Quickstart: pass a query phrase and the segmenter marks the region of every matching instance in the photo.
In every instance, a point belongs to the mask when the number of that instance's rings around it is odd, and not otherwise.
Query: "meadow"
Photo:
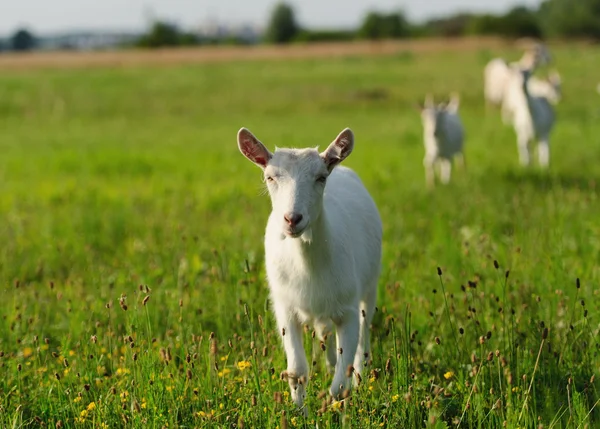
[[[599,357],[600,229],[600,95],[596,94],[600,49],[578,43],[549,46],[563,79],[564,98],[557,107],[558,122],[551,139],[550,170],[519,167],[514,132],[502,124],[499,111],[484,107],[482,68],[494,55],[516,60],[522,52],[510,47],[446,49],[440,47],[421,51],[400,48],[377,55],[351,54],[313,58],[235,59],[228,61],[117,66],[4,68],[0,79],[0,427],[224,427],[247,428],[335,427],[590,428],[600,425]],[[281,379],[285,358],[267,300],[262,241],[270,203],[263,191],[260,170],[244,159],[237,149],[236,132],[244,125],[269,147],[325,147],[345,126],[353,129],[356,139],[354,152],[344,163],[357,171],[378,204],[384,225],[384,252],[377,313],[372,327],[373,357],[360,386],[342,401],[334,401],[325,394],[330,382],[320,344],[306,328],[305,347],[314,360],[307,392],[308,418],[297,412],[289,398],[287,381]],[[421,122],[417,105],[428,91],[441,98],[453,90],[461,93],[461,114],[466,128],[466,170],[454,170],[451,184],[428,191],[425,187]]]

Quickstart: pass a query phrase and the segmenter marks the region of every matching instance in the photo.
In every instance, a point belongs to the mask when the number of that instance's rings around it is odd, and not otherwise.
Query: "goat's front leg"
[[[539,165],[543,168],[544,168],[548,167],[550,154],[549,153],[549,142],[547,138],[544,138],[539,140],[538,145],[538,153]]]
[[[425,179],[427,188],[431,189],[434,187],[435,183],[435,178],[434,167],[435,159],[431,159],[431,158],[426,156],[423,162],[423,163],[425,170]]]
[[[334,320],[336,327],[338,354],[333,381],[329,391],[334,398],[339,398],[344,390],[350,386],[351,378],[348,377],[348,367],[353,364],[358,344],[359,336],[359,325],[358,304],[352,308],[347,310],[339,320]]]
[[[287,376],[291,394],[292,400],[298,407],[302,407],[305,395],[305,386],[308,380],[308,365],[303,345],[302,336],[302,327],[295,313],[287,307],[275,304],[275,314],[280,334],[282,338],[287,360]]]
[[[528,138],[521,135],[517,136],[517,143],[519,154],[519,161],[522,166],[528,166],[530,163],[529,142]]]

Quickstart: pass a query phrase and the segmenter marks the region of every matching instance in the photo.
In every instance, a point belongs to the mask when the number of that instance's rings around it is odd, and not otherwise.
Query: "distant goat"
[[[445,184],[450,181],[452,161],[456,155],[464,165],[463,145],[464,141],[464,129],[458,112],[459,106],[459,98],[457,94],[452,94],[450,102],[446,105],[441,104],[435,107],[432,96],[428,95],[421,109],[421,113],[424,135],[425,156],[423,161],[425,169],[426,183],[429,187],[433,187],[435,180],[435,165],[440,164],[440,181]]]
[[[511,71],[517,71],[523,68],[536,68],[538,65],[550,63],[551,59],[548,51],[543,44],[537,44],[525,52],[518,62],[507,63],[504,59],[496,58],[489,61],[484,70],[484,94],[486,102],[491,105],[500,106],[502,103],[507,90],[507,86],[510,79]]]
[[[530,95],[538,98],[542,97],[547,99],[550,103],[554,105],[558,103],[562,97],[561,84],[561,78],[557,71],[552,71],[546,79],[541,79],[534,76],[530,77],[527,84],[527,88]],[[502,118],[504,122],[508,124],[512,123],[513,112],[515,103],[521,105],[524,96],[523,92],[517,88],[517,84],[512,90],[509,84],[507,84],[502,103]],[[522,78],[521,69],[512,69],[511,74],[517,83]],[[511,76],[509,76],[509,82],[511,81]]]
[[[550,101],[544,96],[535,95],[530,91],[529,86],[532,70],[526,68],[512,75],[508,87],[508,95],[511,105],[508,119],[515,129],[519,154],[519,160],[522,165],[530,165],[529,142],[538,139],[538,158],[540,166],[547,167],[549,163],[549,137],[555,122],[555,113]]]
[[[334,377],[329,391],[336,399],[350,385],[352,373],[361,374],[363,363],[370,358],[370,336],[369,329],[375,310],[381,259],[382,225],[376,205],[357,175],[350,169],[338,165],[353,151],[354,137],[350,129],[343,130],[324,152],[319,153],[316,149],[278,149],[272,154],[248,129],[242,128],[238,133],[238,146],[243,155],[262,169],[272,205],[265,236],[265,254],[267,277],[275,316],[287,357],[287,377],[294,403],[303,406],[309,369],[303,346],[303,324],[312,322],[318,336],[326,346],[326,358],[329,369],[334,368]],[[336,329],[337,345],[333,337],[333,324]]]

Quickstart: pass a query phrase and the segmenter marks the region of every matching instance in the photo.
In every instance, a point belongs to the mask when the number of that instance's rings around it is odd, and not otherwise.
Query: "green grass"
[[[599,366],[600,199],[600,98],[595,91],[600,49],[565,45],[552,52],[564,81],[564,99],[557,108],[559,120],[551,141],[551,168],[546,172],[518,167],[514,133],[501,123],[499,112],[484,110],[481,69],[493,53],[517,59],[519,52],[403,53],[387,57],[228,63],[148,68],[8,71],[0,72],[0,413],[0,427],[75,427],[329,427],[395,427],[534,428],[581,428],[599,425],[597,375]],[[384,222],[384,256],[376,318],[373,325],[373,360],[360,385],[345,402],[333,403],[321,394],[330,384],[319,345],[306,330],[305,346],[315,361],[308,386],[308,419],[295,412],[280,374],[285,368],[285,359],[267,302],[262,239],[270,204],[261,191],[260,171],[239,154],[234,136],[241,125],[249,128],[268,146],[325,146],[347,125],[356,133],[355,151],[345,163],[359,173],[377,202]],[[468,170],[454,172],[451,185],[428,192],[425,188],[420,118],[414,107],[428,91],[440,96],[455,90],[461,92]]]

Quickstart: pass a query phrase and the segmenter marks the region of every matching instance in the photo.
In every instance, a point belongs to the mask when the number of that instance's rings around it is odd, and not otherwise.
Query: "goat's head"
[[[320,153],[315,149],[277,149],[272,154],[248,129],[242,128],[238,133],[238,146],[243,155],[262,169],[272,204],[274,220],[280,223],[282,236],[296,238],[301,236],[305,239],[310,240],[311,234],[311,223],[318,219],[321,213],[323,204],[323,195],[325,191],[327,179],[334,168],[352,152],[354,141],[353,132],[348,128],[344,129],[328,147],[325,151]]]

